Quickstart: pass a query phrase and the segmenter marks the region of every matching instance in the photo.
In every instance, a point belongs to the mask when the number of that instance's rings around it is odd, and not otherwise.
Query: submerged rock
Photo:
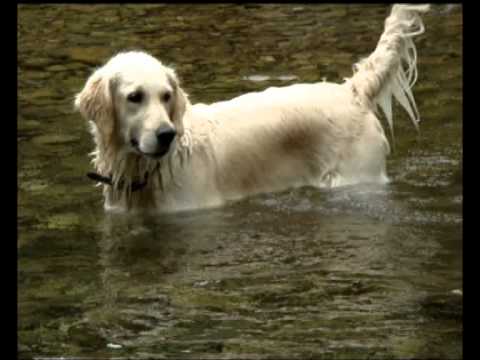
[[[270,79],[270,76],[264,75],[249,75],[251,76],[246,76],[242,79],[245,80],[247,80],[257,82],[265,81]]]
[[[79,48],[71,48],[68,52],[70,59],[76,61],[93,65],[99,65],[105,59],[111,55],[111,51],[107,48],[101,47],[83,47]]]
[[[57,214],[49,217],[48,220],[47,227],[51,229],[64,229],[72,227],[77,225],[80,223],[80,219],[78,215],[74,213],[64,213],[62,214]]]
[[[48,66],[54,64],[55,60],[54,59],[46,58],[32,57],[27,59],[22,63],[22,64],[24,68],[29,69],[43,69]]]
[[[48,186],[49,185],[42,181],[33,180],[35,181],[27,182],[25,182],[21,184],[20,183],[20,187],[24,189],[26,191],[35,192],[39,192],[45,190]]]
[[[26,130],[30,130],[37,129],[41,126],[41,122],[40,122],[36,120],[23,120],[18,122],[18,129],[19,131]]]
[[[62,144],[71,143],[75,142],[79,140],[79,137],[70,135],[60,134],[48,134],[46,135],[41,135],[34,138],[33,137],[33,142],[40,145]]]

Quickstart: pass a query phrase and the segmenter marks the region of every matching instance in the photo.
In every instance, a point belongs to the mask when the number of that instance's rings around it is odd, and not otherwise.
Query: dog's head
[[[113,57],[102,67],[97,70],[91,75],[82,91],[76,95],[75,106],[85,118],[93,123],[99,141],[106,147],[117,146],[126,151],[152,158],[160,158],[168,152],[176,138],[183,135],[183,117],[187,103],[186,95],[180,87],[175,73],[172,69],[165,66],[159,61],[146,53],[134,51],[121,53]]]

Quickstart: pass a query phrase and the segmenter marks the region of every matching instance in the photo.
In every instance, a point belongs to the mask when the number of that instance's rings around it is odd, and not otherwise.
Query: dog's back
[[[248,93],[230,100],[199,107],[200,111],[215,124],[209,130],[215,140],[212,148],[219,170],[216,175],[219,189],[228,197],[241,197],[242,194],[277,190],[293,186],[311,185],[318,186],[333,186],[365,182],[388,182],[385,166],[385,157],[390,153],[390,147],[381,124],[375,114],[378,105],[383,109],[393,135],[391,98],[395,97],[417,125],[419,117],[411,89],[416,80],[416,51],[411,37],[421,34],[424,29],[419,13],[427,11],[429,6],[395,5],[385,23],[385,29],[375,50],[369,57],[356,64],[356,74],[341,85],[324,82],[313,84],[298,84],[285,87],[273,87],[260,92]],[[194,105],[192,112],[194,118],[196,109]]]
[[[194,105],[186,115],[193,133],[203,133],[211,139],[211,151],[215,158],[215,177],[219,190],[228,198],[240,197],[244,194],[277,190],[304,185],[329,186],[341,185],[363,181],[386,181],[384,158],[389,148],[383,131],[372,110],[357,104],[349,87],[345,84],[324,83],[298,84],[286,87],[270,88],[260,92],[246,94],[231,100],[207,105]],[[200,112],[205,121],[197,121]]]

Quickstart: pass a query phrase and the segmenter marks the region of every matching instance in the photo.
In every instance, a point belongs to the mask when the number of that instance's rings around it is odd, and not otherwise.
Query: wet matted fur
[[[75,106],[90,123],[96,147],[93,153],[93,163],[99,176],[110,180],[103,184],[105,208],[110,210],[147,209],[170,211],[216,206],[228,201],[257,193],[277,191],[305,185],[327,187],[364,182],[388,182],[384,160],[390,151],[389,143],[376,114],[379,107],[383,110],[393,136],[392,101],[393,96],[408,113],[416,127],[420,119],[411,90],[417,78],[416,51],[412,38],[425,30],[419,14],[428,10],[427,5],[394,5],[385,23],[385,29],[373,53],[355,65],[353,76],[340,84],[325,82],[269,88],[261,92],[248,93],[230,100],[209,104],[191,104],[174,71],[143,51],[119,53],[91,75],[82,91],[76,97]],[[172,142],[161,135],[167,133],[174,134]],[[133,186],[142,181],[142,187]]]

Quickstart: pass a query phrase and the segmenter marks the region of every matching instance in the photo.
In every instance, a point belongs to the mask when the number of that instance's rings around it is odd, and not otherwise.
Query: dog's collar
[[[103,183],[108,185],[113,186],[113,183],[112,176],[106,177],[94,172],[87,172],[87,177],[92,180]],[[145,175],[145,178],[143,182],[137,181],[135,181],[131,182],[131,191],[133,192],[138,191],[142,189],[147,185],[148,177],[148,171]],[[124,184],[124,180],[121,180],[118,185],[117,188],[122,188]]]

